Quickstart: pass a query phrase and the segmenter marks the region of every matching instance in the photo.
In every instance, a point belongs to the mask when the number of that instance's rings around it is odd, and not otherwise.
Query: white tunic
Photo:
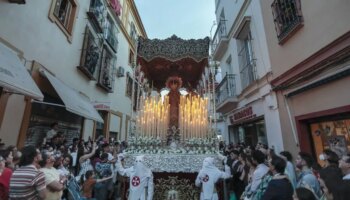
[[[153,176],[152,171],[148,168],[142,163],[143,159],[141,157],[137,157],[134,166],[126,169],[124,169],[119,160],[116,164],[116,168],[115,168],[118,173],[123,176],[128,176],[130,179],[130,189],[129,200],[152,200],[153,198],[154,187],[153,182]],[[146,193],[146,187],[147,189],[147,196]]]
[[[225,172],[222,171],[217,168],[214,164],[214,159],[209,157],[203,161],[203,166],[198,175],[195,182],[196,186],[199,187],[202,185],[202,190],[200,199],[203,200],[214,200],[218,199],[218,196],[216,192],[214,192],[214,188],[217,181],[221,178],[226,179],[231,177],[231,175],[229,166],[225,165]]]

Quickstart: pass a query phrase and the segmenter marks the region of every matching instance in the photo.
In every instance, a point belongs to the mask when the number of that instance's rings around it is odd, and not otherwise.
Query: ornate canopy
[[[204,67],[208,65],[209,47],[209,38],[194,40],[196,39],[185,40],[173,35],[173,36],[164,40],[154,39],[148,39],[140,38],[139,40],[137,60],[141,66],[141,70],[145,73],[147,79],[153,82],[153,86],[159,90],[164,87],[167,79],[171,76],[179,76],[183,82],[183,86],[191,90],[196,87],[200,79],[204,69]]]

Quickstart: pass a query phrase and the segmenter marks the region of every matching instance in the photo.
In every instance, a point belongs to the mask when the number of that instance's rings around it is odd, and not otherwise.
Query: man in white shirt
[[[266,157],[264,153],[258,150],[252,152],[252,159],[253,163],[257,166],[254,172],[253,172],[251,185],[250,188],[247,193],[248,196],[256,192],[257,189],[261,182],[264,175],[269,171],[269,167],[268,167],[264,164],[265,162]]]
[[[40,171],[44,172],[46,186],[48,189],[47,191],[45,200],[60,200],[61,198],[64,187],[64,182],[66,181],[66,177],[61,178],[58,170],[53,167],[55,160],[54,156],[49,152],[42,152],[42,160],[40,163],[41,167]]]
[[[50,127],[51,129],[46,133],[46,137],[44,138],[46,138],[46,142],[51,142],[51,140],[53,137],[54,136],[57,134],[58,128],[58,124],[59,123],[55,122],[51,124]]]

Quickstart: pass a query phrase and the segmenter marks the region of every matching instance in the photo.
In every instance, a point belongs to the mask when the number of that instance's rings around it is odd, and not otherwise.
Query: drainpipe
[[[287,110],[289,120],[291,125],[292,131],[294,137],[295,143],[298,147],[299,145],[298,139],[295,128],[295,124],[291,114],[290,109],[288,102],[288,100],[286,95],[284,95],[284,100]]]

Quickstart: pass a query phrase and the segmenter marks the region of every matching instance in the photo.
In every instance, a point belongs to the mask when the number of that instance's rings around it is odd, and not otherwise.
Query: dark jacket
[[[274,177],[269,183],[267,188],[264,194],[263,195],[261,200],[293,200],[293,187],[289,180],[285,177],[279,178],[278,177],[276,178]]]

